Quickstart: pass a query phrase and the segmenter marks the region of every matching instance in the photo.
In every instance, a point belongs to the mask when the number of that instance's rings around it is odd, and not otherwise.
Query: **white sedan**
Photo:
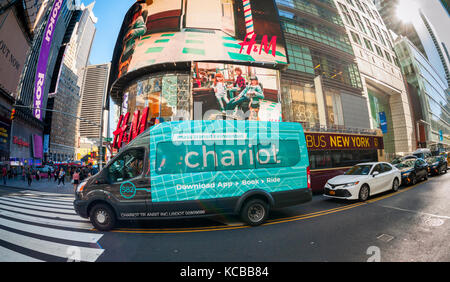
[[[364,163],[358,164],[349,169],[344,175],[337,176],[329,180],[324,187],[324,194],[326,197],[339,198],[344,199],[366,201],[370,196],[390,190],[396,192],[399,188],[401,181],[401,172],[395,167],[388,163],[382,162],[374,162],[370,163]]]

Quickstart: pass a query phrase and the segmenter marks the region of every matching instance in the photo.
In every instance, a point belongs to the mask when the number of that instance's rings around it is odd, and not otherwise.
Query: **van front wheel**
[[[102,204],[97,204],[91,209],[89,217],[91,222],[97,230],[104,231],[108,231],[112,229],[114,227],[116,219],[113,211],[108,205]]]
[[[260,225],[265,222],[268,216],[269,208],[268,204],[264,201],[260,199],[251,199],[244,205],[241,211],[241,217],[244,222],[252,226],[255,226]]]

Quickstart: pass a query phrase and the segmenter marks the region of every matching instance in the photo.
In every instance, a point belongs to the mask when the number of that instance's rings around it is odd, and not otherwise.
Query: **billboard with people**
[[[279,20],[276,6],[273,0],[148,0],[146,1],[137,1],[126,14],[116,45],[112,62],[111,81],[115,81],[129,72],[151,65],[181,62],[204,61],[227,61],[248,62],[256,65],[269,64],[274,68],[288,64],[284,39]]]

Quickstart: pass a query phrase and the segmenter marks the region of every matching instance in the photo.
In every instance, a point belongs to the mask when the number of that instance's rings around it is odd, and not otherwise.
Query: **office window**
[[[287,49],[290,61],[290,65],[289,65],[288,69],[296,71],[303,72],[311,74],[314,74],[314,68],[309,48],[307,47],[287,43]]]
[[[374,51],[371,41],[365,38],[364,39],[364,40],[366,48],[373,52]]]
[[[383,51],[382,50],[378,45],[374,44],[376,51],[379,56],[384,57],[383,55]]]
[[[344,15],[344,18],[345,22],[353,27],[355,27],[355,25],[352,19],[349,11],[346,6],[340,3],[338,3],[341,10]]]
[[[367,31],[361,19],[361,18],[358,13],[353,10],[352,11],[352,12],[358,25],[360,31],[361,31],[367,34]]]
[[[393,62],[390,54],[386,51],[385,50],[385,55],[388,61],[391,63]]]
[[[361,44],[361,40],[359,36],[359,35],[352,31],[351,30],[351,35],[354,43],[356,43],[360,45],[363,45]]]

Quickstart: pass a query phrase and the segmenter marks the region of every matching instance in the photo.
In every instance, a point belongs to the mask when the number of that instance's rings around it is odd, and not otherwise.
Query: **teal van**
[[[114,227],[116,220],[207,216],[215,214],[238,214],[248,225],[261,225],[266,219],[270,209],[292,206],[311,201],[312,197],[308,156],[303,129],[299,123],[214,120],[216,121],[190,121],[166,122],[153,126],[137,137],[126,146],[97,174],[78,185],[74,205],[76,211],[81,217],[89,218],[96,229],[104,231]]]

